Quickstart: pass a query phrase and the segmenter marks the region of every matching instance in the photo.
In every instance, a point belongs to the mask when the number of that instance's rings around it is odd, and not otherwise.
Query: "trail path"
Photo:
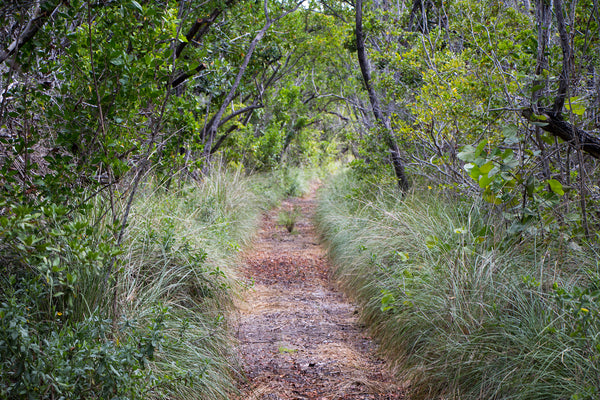
[[[328,281],[329,267],[324,250],[319,245],[317,235],[311,221],[315,208],[314,190],[307,197],[287,200],[280,208],[264,216],[259,238],[252,249],[245,254],[246,265],[245,272],[246,278],[256,283],[247,291],[238,316],[237,334],[246,375],[248,379],[242,399],[270,400],[307,399],[312,400],[355,399],[403,399],[401,390],[393,381],[383,362],[374,355],[375,345],[358,321],[357,309]],[[293,233],[288,233],[285,227],[277,226],[277,217],[281,209],[291,209],[298,206],[302,212]]]

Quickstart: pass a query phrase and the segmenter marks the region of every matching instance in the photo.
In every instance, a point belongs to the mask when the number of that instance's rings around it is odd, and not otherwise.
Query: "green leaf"
[[[298,351],[298,349],[289,348],[283,347],[285,346],[281,346],[278,348],[278,352],[281,354],[288,353],[294,353]]]
[[[479,154],[474,147],[470,145],[467,145],[463,147],[463,149],[458,153],[457,157],[462,160],[466,162],[471,162],[475,160]]]
[[[514,151],[511,149],[507,149],[502,153],[501,158],[504,160],[508,159],[508,158],[513,156],[514,155]]]
[[[517,136],[518,130],[516,125],[512,124],[510,124],[502,129],[502,135],[506,138],[511,138]]]
[[[143,9],[141,5],[137,1],[133,0],[132,1],[132,5],[138,9],[139,11],[143,13]]]
[[[404,252],[398,252],[397,250],[396,254],[399,258],[401,261],[406,262],[409,260],[409,256],[408,253]]]
[[[526,190],[529,197],[533,196],[534,191],[535,187],[535,180],[534,178],[530,176],[527,181],[526,186]]]
[[[109,61],[114,65],[119,66],[124,64],[124,62],[121,56],[119,56]]]
[[[493,180],[492,178],[487,176],[487,174],[481,176],[478,182],[479,186],[483,189],[487,187]]]
[[[504,137],[504,143],[509,144],[507,145],[512,145],[520,142],[521,139],[519,138],[518,133],[518,129],[516,125],[512,124],[502,129],[502,134]]]
[[[480,155],[484,148],[488,145],[488,141],[486,140],[482,140],[478,145],[476,149],[476,154],[479,155]]]
[[[472,165],[473,165],[469,172],[469,174],[471,177],[473,179],[477,181],[478,181],[480,176],[482,175],[479,167],[475,165],[471,164]]]
[[[486,175],[491,171],[494,166],[493,162],[490,161],[480,167],[480,171],[482,175],[484,174]]]
[[[550,188],[552,191],[553,192],[560,196],[564,196],[564,192],[563,187],[561,183],[555,179],[549,179],[547,182],[550,187]]]
[[[583,99],[582,99],[578,97],[570,97],[565,103],[565,108],[569,111],[576,115],[580,116],[584,114],[586,110],[585,106],[583,104]]]
[[[531,91],[533,93],[534,93],[544,88],[545,86],[545,84],[540,84],[532,86]]]
[[[435,236],[431,236],[431,235],[426,238],[426,246],[430,249],[431,249],[437,246],[439,242],[439,239]]]
[[[380,306],[381,311],[387,311],[393,308],[393,304],[395,303],[395,299],[394,295],[390,292],[386,290],[382,290],[383,298],[382,296],[381,303],[381,308]]]

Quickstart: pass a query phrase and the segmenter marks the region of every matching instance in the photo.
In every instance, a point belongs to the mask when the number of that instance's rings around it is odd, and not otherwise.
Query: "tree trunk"
[[[0,64],[15,53],[35,36],[38,31],[42,28],[48,19],[54,12],[54,10],[60,6],[61,2],[55,0],[51,1],[44,1],[40,3],[38,10],[36,10],[35,15],[28,23],[19,36],[19,37],[12,42],[7,49],[0,51]]]
[[[404,164],[400,156],[400,151],[397,143],[389,120],[382,112],[379,100],[375,91],[370,82],[371,77],[369,64],[366,55],[362,22],[362,0],[356,0],[356,30],[357,52],[358,59],[362,75],[369,97],[373,113],[377,121],[384,129],[384,138],[391,155],[391,161],[397,180],[398,186],[404,193],[410,186],[405,173]]]
[[[203,155],[204,159],[203,174],[207,173],[211,163],[211,153],[212,145],[216,135],[217,130],[219,126],[224,113],[226,109],[234,98],[235,94],[248,65],[254,51],[257,45],[263,37],[272,24],[273,20],[267,20],[265,25],[257,34],[250,44],[246,52],[244,59],[233,84],[228,94],[222,103],[220,108],[215,116],[213,117],[211,126],[209,128],[206,136],[207,138],[204,148]]]

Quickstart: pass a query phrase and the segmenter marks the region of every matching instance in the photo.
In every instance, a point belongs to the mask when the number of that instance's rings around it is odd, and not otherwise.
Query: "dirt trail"
[[[401,388],[395,385],[383,362],[374,355],[375,345],[358,323],[357,309],[328,281],[329,267],[324,250],[319,245],[317,235],[310,219],[314,213],[315,199],[314,192],[309,196],[284,202],[281,208],[264,216],[262,230],[253,248],[245,254],[246,265],[245,272],[246,278],[255,282],[254,286],[248,290],[240,306],[237,331],[247,382],[242,399],[286,400],[291,399],[403,399]],[[279,211],[299,207],[302,213],[291,235],[284,227],[276,225]]]

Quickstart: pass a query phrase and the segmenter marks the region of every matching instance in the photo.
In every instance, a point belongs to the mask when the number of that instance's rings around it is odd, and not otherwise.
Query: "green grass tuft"
[[[362,307],[362,317],[379,339],[382,353],[397,365],[400,379],[410,383],[411,399],[593,399],[600,393],[600,291],[597,256],[591,249],[586,250],[574,245],[571,240],[555,239],[550,236],[510,236],[481,203],[471,205],[430,192],[409,195],[402,201],[393,189],[373,191],[356,183],[350,174],[343,174],[333,181],[321,195],[317,215],[318,224],[337,269],[336,275],[345,289]]]
[[[168,192],[150,185],[134,205],[126,243],[126,256],[121,279],[120,300],[125,318],[146,325],[153,322],[154,312],[149,312],[157,307],[165,309],[162,343],[151,366],[157,376],[169,376],[172,382],[164,382],[156,391],[158,397],[179,398],[228,399],[235,393],[240,367],[231,346],[234,342],[227,325],[227,314],[232,306],[232,300],[239,286],[236,268],[237,252],[248,244],[257,226],[259,213],[258,200],[247,188],[247,180],[237,174],[215,172],[198,185],[184,186],[181,190]]]

